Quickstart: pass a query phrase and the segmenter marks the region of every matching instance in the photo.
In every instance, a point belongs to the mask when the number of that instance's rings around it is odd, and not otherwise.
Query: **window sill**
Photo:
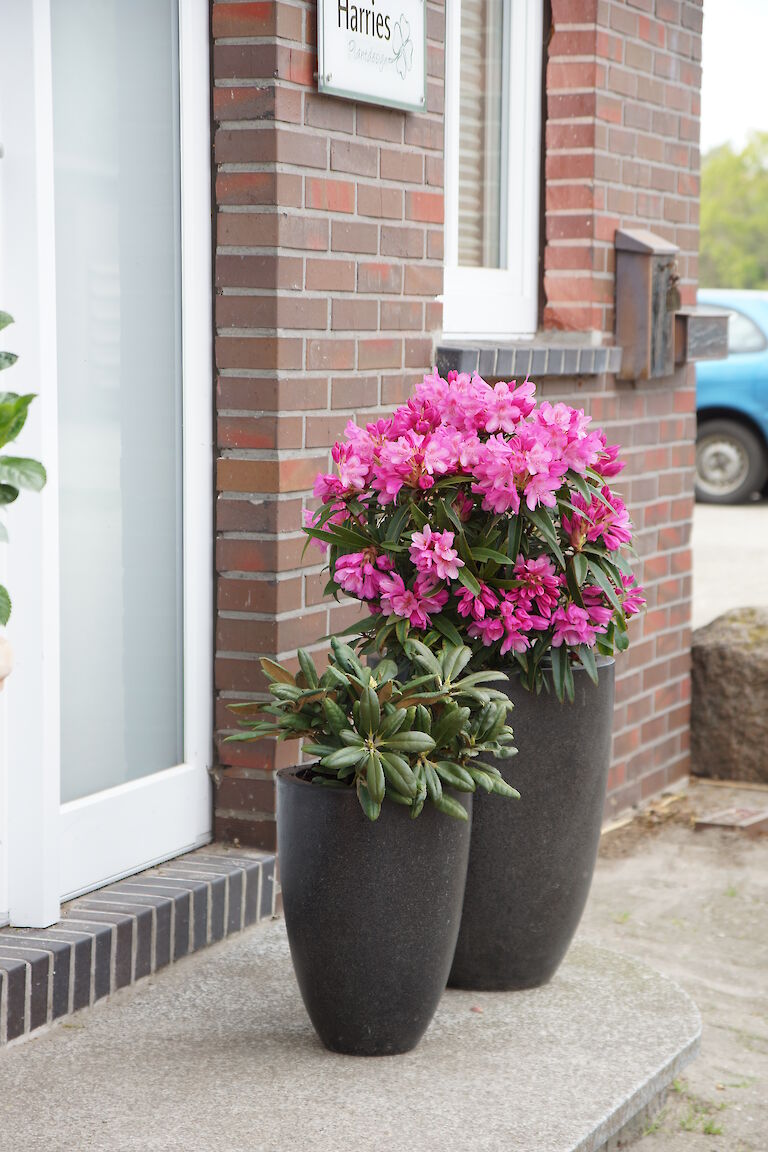
[[[452,370],[470,373],[477,372],[484,378],[505,378],[529,375],[538,377],[599,375],[606,373],[616,374],[621,367],[622,351],[620,347],[597,346],[576,335],[567,336],[561,333],[540,335],[529,341],[484,342],[441,340],[437,346],[437,366],[441,376]]]

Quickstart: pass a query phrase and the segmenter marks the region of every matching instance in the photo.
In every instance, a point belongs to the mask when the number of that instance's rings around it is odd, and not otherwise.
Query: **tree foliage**
[[[768,132],[754,132],[742,151],[735,151],[729,143],[712,150],[703,158],[702,169],[699,278],[702,287],[749,289],[768,289]]]

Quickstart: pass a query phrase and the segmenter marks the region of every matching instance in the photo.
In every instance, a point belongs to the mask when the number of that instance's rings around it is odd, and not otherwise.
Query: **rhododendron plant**
[[[318,477],[314,489],[323,506],[305,516],[305,530],[317,545],[328,550],[330,593],[341,591],[368,604],[371,620],[346,631],[358,633],[361,651],[383,653],[397,661],[411,658],[414,638],[429,648],[445,640],[472,646],[474,668],[516,661],[525,687],[539,692],[550,668],[558,698],[574,698],[572,666],[579,661],[593,680],[597,680],[597,657],[627,648],[627,621],[645,602],[627,561],[632,529],[625,504],[608,483],[622,470],[618,446],[610,446],[585,412],[562,403],[536,402],[534,382],[488,384],[478,375],[450,373],[445,380],[435,371],[416,386],[413,396],[390,416],[362,428],[350,421],[344,441],[332,449],[336,472]]]

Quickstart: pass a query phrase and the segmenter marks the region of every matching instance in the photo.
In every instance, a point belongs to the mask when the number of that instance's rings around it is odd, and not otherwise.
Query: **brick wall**
[[[598,331],[609,338],[614,328],[614,234],[618,227],[645,227],[678,244],[682,302],[694,304],[697,278],[702,0],[552,0],[552,27],[546,75],[545,328]],[[689,678],[691,564],[690,531],[693,508],[693,443],[695,436],[695,379],[690,366],[666,380],[641,385],[617,383],[612,377],[543,389],[577,399],[624,449],[628,465],[617,484],[630,505],[648,600],[648,613],[632,625],[633,646],[619,661],[613,766],[609,782],[609,812],[619,811],[688,774]]]
[[[257,656],[266,654],[292,661],[297,645],[317,646],[318,638],[351,622],[358,606],[327,604],[319,552],[311,548],[302,556],[301,516],[316,472],[327,466],[327,452],[350,418],[369,419],[402,400],[432,362],[434,338],[441,328],[443,229],[443,4],[428,2],[428,97],[426,114],[412,114],[319,96],[315,90],[315,3],[212,3],[216,196],[216,355],[219,458],[217,532],[218,607],[215,674],[218,732],[234,724],[225,704],[264,689]],[[220,746],[220,763],[232,766],[217,788],[216,835],[266,847],[274,843],[272,768],[295,761],[295,746],[269,743]]]
[[[225,705],[263,690],[258,655],[278,655],[290,664],[297,644],[309,645],[355,618],[355,605],[327,605],[317,551],[303,552],[300,518],[314,476],[350,416],[366,419],[402,400],[433,359],[434,338],[440,333],[443,237],[443,3],[428,2],[428,112],[416,115],[340,101],[315,93],[315,3],[213,3],[212,7],[216,197],[216,344],[218,439],[216,692],[218,732],[233,727]],[[543,327],[611,335],[613,328],[613,236],[617,226],[642,224],[680,244],[683,297],[689,302],[695,293],[698,189],[698,104],[701,3],[681,0],[551,0],[552,26],[546,73],[546,162]],[[620,664],[610,810],[619,810],[686,774],[694,395],[691,369],[647,387],[616,383],[611,377],[539,381],[541,394],[582,404],[626,449],[629,466],[621,479],[634,516],[650,608]],[[218,784],[216,833],[265,847],[274,845],[273,768],[293,761],[292,745],[220,745],[220,763],[231,767]]]

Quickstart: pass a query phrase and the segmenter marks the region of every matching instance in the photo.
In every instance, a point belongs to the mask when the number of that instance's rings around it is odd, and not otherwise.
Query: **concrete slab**
[[[5,1050],[0,1059],[0,1152],[77,1148],[78,1152],[191,1152],[399,1152],[594,1152],[661,1092],[697,1052],[701,1023],[695,1005],[674,983],[633,959],[578,942],[553,982],[543,989],[513,994],[446,993],[435,1020],[417,1051],[400,1058],[356,1059],[328,1054],[319,1044],[306,1017],[292,973],[283,923],[276,922],[253,929],[182,962],[158,977],[117,993],[107,1004],[53,1026],[46,1034]]]

